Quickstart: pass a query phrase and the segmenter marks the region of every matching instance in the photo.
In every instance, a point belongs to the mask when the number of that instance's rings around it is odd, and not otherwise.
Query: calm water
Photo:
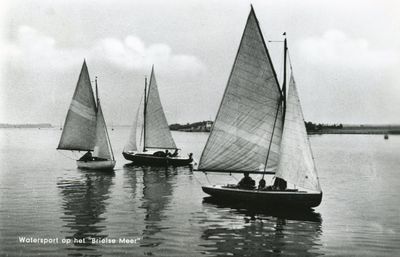
[[[130,130],[116,127],[110,134],[117,161],[115,173],[97,173],[78,170],[74,161],[56,150],[61,131],[56,129],[0,129],[0,256],[216,256],[400,256],[400,136],[390,136],[389,140],[384,140],[382,135],[333,135],[311,136],[311,140],[324,196],[320,206],[309,212],[279,211],[247,209],[243,206],[230,206],[211,201],[201,190],[200,184],[237,181],[242,175],[228,178],[220,175],[207,175],[192,171],[190,167],[171,168],[131,167],[123,158],[121,152]],[[191,152],[198,159],[209,134],[174,132],[173,136],[184,154]],[[35,238],[38,242],[20,242],[24,238]]]

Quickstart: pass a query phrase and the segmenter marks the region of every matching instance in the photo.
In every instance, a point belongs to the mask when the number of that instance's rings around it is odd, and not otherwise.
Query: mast
[[[265,163],[264,170],[263,174],[262,179],[264,179],[265,174],[276,174],[273,172],[274,173],[268,172],[266,171],[268,162],[269,156],[271,149],[274,133],[276,126],[276,122],[278,118],[279,110],[279,106],[281,105],[281,101],[279,101],[278,104],[278,109],[276,113],[275,119],[270,141],[268,150]]]
[[[286,106],[286,76],[287,78],[286,72],[286,68],[287,50],[287,40],[285,36],[284,43],[284,74],[282,90],[283,100],[283,105],[284,103],[283,110],[283,121],[285,120]],[[282,35],[286,36],[286,32]]]
[[[97,79],[97,75],[95,78],[95,85],[96,97],[97,109],[99,105],[99,97],[98,92]]]
[[[282,99],[278,104],[278,109],[279,110],[279,106],[283,101],[283,123],[285,119],[286,105],[286,69],[287,49],[287,40],[285,36],[284,43],[284,69],[282,91]],[[272,132],[269,146],[264,169],[263,178],[266,173],[266,169],[268,161],[269,155],[271,148],[275,128],[278,115],[279,111],[278,111],[277,112],[275,118],[273,130]],[[286,32],[284,32],[283,35],[286,36]]]
[[[145,81],[144,98],[144,111],[143,115],[144,114],[143,137],[143,153],[145,150],[146,146],[145,142],[146,138],[146,117],[147,101],[147,76],[145,76]]]

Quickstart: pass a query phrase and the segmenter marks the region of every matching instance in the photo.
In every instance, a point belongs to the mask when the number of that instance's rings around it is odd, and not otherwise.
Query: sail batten
[[[97,121],[96,120],[96,114],[95,110],[91,107],[88,107],[83,104],[82,104],[75,100],[72,100],[70,108],[70,110],[76,114],[93,122]]]
[[[199,162],[198,170],[215,170],[229,172],[235,171],[264,172],[269,145],[272,139],[271,152],[268,159],[266,169],[270,170],[276,168],[279,151],[282,129],[281,93],[273,67],[253,10],[249,16],[224,94],[215,122]],[[274,122],[276,126],[274,131]]]

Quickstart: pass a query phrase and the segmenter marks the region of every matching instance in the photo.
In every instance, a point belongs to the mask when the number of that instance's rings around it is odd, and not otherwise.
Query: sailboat
[[[252,5],[233,67],[213,127],[201,156],[197,170],[206,172],[245,173],[262,175],[262,181],[266,175],[273,175],[274,184],[270,186],[261,185],[258,189],[252,185],[246,188],[236,185],[212,185],[202,186],[203,191],[215,198],[243,202],[255,202],[262,205],[273,206],[303,207],[309,208],[318,206],[322,199],[322,193],[309,141],[307,135],[302,112],[294,79],[292,72],[288,90],[286,90],[286,76],[287,42],[285,38],[284,45],[284,56],[285,63],[283,84],[281,88]]]
[[[145,79],[145,86],[143,98],[140,102],[136,117],[133,123],[128,141],[124,148],[123,153],[124,158],[138,164],[163,165],[181,166],[190,164],[193,160],[192,154],[191,152],[187,158],[178,155],[178,149],[174,141],[165,116],[161,103],[153,65],[149,84],[147,89],[147,79]]]
[[[57,150],[87,151],[81,158],[76,161],[79,168],[95,170],[112,170],[115,166],[116,162],[114,158],[108,133],[98,95],[97,82],[96,77],[96,101],[93,91],[87,67],[86,62],[84,61],[77,84],[66,118],[60,141]]]

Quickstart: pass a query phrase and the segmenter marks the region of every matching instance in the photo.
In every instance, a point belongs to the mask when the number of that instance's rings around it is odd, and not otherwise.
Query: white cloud
[[[369,69],[380,68],[380,69],[394,65],[398,60],[399,53],[394,50],[388,49],[380,50],[371,48],[368,41],[362,38],[356,39],[348,37],[344,32],[337,30],[329,30],[321,37],[312,37],[301,41],[300,46],[301,53],[305,56],[302,57],[309,61],[318,65],[323,64],[323,65],[330,64],[346,67],[355,68],[365,68]]]
[[[176,71],[191,72],[198,72],[204,68],[204,65],[197,57],[189,55],[177,55],[173,53],[171,47],[165,44],[154,44],[146,47],[143,41],[134,36],[128,36],[123,42],[113,38],[108,38],[101,40],[96,49],[97,53],[104,56],[107,60],[124,69],[149,69],[153,64],[157,66],[157,70],[165,70],[172,69]]]
[[[104,38],[99,41],[93,49],[81,49],[77,47],[69,49],[57,47],[57,43],[55,39],[49,36],[43,34],[31,27],[27,26],[21,26],[18,31],[14,42],[10,44],[5,44],[1,53],[8,62],[8,64],[32,70],[39,70],[62,69],[79,66],[83,58],[90,58],[96,60],[102,59],[111,63],[121,69],[149,69],[153,64],[157,66],[158,71],[172,70],[176,71],[196,73],[204,69],[204,65],[196,56],[174,54],[170,46],[163,44],[154,44],[146,47],[142,40],[134,36],[129,36],[123,41],[113,38]]]
[[[18,30],[15,42],[11,44],[5,44],[3,47],[2,57],[4,55],[9,64],[29,69],[34,68],[35,70],[42,69],[61,69],[75,65],[76,61],[76,57],[81,55],[81,52],[77,50],[72,50],[60,49],[56,47],[56,41],[51,37],[42,34],[33,28],[26,26],[21,26]]]

